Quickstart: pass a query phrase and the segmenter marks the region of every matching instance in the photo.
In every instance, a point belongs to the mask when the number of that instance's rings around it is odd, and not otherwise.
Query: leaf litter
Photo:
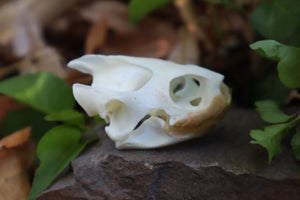
[[[264,60],[251,52],[248,45],[254,41],[255,35],[253,30],[248,21],[252,11],[262,0],[231,1],[243,10],[245,19],[230,6],[211,2],[224,2],[222,1],[193,1],[193,4],[180,4],[181,0],[175,0],[152,12],[133,25],[129,25],[128,1],[116,0],[101,0],[97,1],[71,0],[62,1],[58,0],[47,1],[31,0],[13,1],[0,1],[0,83],[13,76],[44,71],[50,71],[57,76],[63,79],[70,85],[75,82],[88,84],[92,81],[90,76],[70,70],[65,67],[67,62],[72,59],[88,53],[115,54],[161,58],[168,59],[179,63],[196,64],[207,67],[226,75],[228,82],[234,86],[235,93],[239,95],[236,101],[242,105],[249,105],[253,91],[249,84],[252,78],[262,78],[270,69],[270,65]],[[29,193],[31,185],[26,172],[32,171],[31,164],[35,154],[35,143],[27,139],[29,128],[15,132],[10,136],[2,138],[0,142],[0,186],[0,199],[26,199]],[[0,123],[10,112],[28,107],[8,97],[0,94]],[[293,90],[289,97],[288,102],[299,99],[299,90]],[[23,185],[23,190],[16,190],[16,185]],[[4,136],[0,131],[0,138]],[[294,139],[294,145],[298,140]],[[18,192],[10,192],[14,189]]]
[[[12,199],[16,199],[25,200],[29,194],[31,187],[31,182],[28,173],[29,170],[35,157],[35,144],[29,139],[30,131],[30,127],[23,129],[18,131],[0,140],[0,195],[0,199],[5,199],[9,200]]]

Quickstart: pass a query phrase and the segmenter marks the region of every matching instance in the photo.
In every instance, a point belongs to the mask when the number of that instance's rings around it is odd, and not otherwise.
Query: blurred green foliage
[[[39,73],[16,76],[5,80],[0,83],[0,92],[17,100],[31,107],[10,112],[2,122],[1,131],[3,134],[8,135],[18,130],[28,126],[32,126],[32,131],[31,135],[33,140],[38,143],[37,152],[37,156],[41,162],[40,167],[36,170],[29,199],[34,199],[49,186],[56,177],[84,148],[87,144],[95,140],[98,137],[92,137],[80,143],[83,130],[87,130],[84,115],[74,109],[75,103],[71,89],[65,81],[50,72],[39,72]]]
[[[300,5],[298,0],[273,0],[275,1],[262,2],[257,6],[252,14],[251,19],[252,24],[256,31],[269,40],[257,41],[249,46],[262,56],[278,62],[277,68],[279,80],[288,88],[293,89],[300,88],[300,47],[300,20]],[[271,162],[273,157],[277,154],[281,152],[281,145],[282,139],[290,133],[299,128],[300,124],[300,115],[296,114],[292,116],[287,115],[283,113],[275,102],[276,99],[255,102],[257,109],[263,120],[272,124],[259,130],[251,130],[250,135],[254,140],[250,142],[254,144],[259,144],[267,149],[269,156],[269,162]],[[299,134],[297,133],[292,136],[291,143],[296,159],[300,160],[300,150]],[[284,96],[279,92],[285,90],[273,90]]]

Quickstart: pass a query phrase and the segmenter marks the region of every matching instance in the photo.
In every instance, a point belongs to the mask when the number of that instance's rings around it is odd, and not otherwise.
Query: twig
[[[205,45],[208,50],[212,50],[213,49],[213,45],[212,41],[204,31],[199,23],[197,19],[198,18],[193,8],[193,6],[191,2],[191,0],[175,0],[175,5],[179,11],[180,14],[187,27],[187,29],[193,33],[196,33],[199,37],[203,41]]]

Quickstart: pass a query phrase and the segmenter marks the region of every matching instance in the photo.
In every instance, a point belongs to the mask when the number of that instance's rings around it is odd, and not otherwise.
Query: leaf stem
[[[297,116],[297,117],[290,122],[289,121],[289,126],[290,128],[294,127],[299,124],[300,124],[300,115]]]

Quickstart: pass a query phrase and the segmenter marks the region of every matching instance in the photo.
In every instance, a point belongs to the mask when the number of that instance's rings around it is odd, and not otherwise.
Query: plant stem
[[[297,116],[297,117],[290,122],[289,123],[289,128],[295,127],[297,124],[300,124],[300,115]]]

